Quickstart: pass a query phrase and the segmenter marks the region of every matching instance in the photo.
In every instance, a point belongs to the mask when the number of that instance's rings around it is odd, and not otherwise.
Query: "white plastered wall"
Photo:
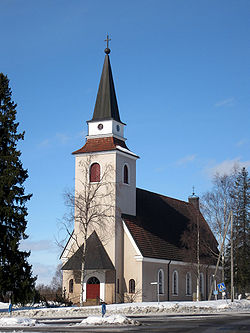
[[[106,250],[110,258],[115,266],[115,220],[116,202],[115,198],[116,194],[115,177],[116,164],[115,161],[115,152],[110,152],[108,153],[96,153],[92,155],[90,154],[80,154],[76,156],[75,171],[75,188],[76,192],[81,192],[84,187],[82,182],[88,181],[89,173],[86,178],[84,173],[86,168],[82,166],[86,162],[91,165],[96,162],[100,164],[101,175],[107,167],[111,167],[108,177],[105,181],[109,182],[110,184],[108,191],[112,192],[111,195],[105,198],[107,205],[110,205],[110,210],[109,212],[111,216],[108,222],[103,225],[104,228],[99,228],[96,224],[90,227],[88,236],[93,232],[93,228],[96,231]],[[75,233],[80,234],[78,223],[75,223]],[[104,187],[99,190],[102,191],[106,191],[106,187]],[[103,200],[103,198],[100,199]]]
[[[134,278],[135,282],[135,289],[136,297],[135,301],[138,302],[142,301],[143,292],[142,287],[142,262],[138,262],[136,259],[139,255],[141,258],[141,254],[129,231],[124,222],[123,221],[124,237],[124,276],[125,284],[124,289],[125,295],[130,293],[129,292],[129,280]],[[126,298],[125,296],[125,300],[126,302]]]
[[[112,151],[108,152],[99,152],[91,154],[82,154],[76,155],[75,172],[75,188],[77,192],[80,192],[83,188],[82,182],[90,180],[83,173],[83,169],[82,165],[87,161],[90,165],[95,162],[100,164],[101,176],[107,166],[112,166],[112,171],[109,180],[112,185],[112,194],[110,197],[110,204],[113,208],[113,218],[110,218],[109,225],[105,226],[105,232],[108,238],[103,235],[103,230],[98,230],[98,228],[94,228],[103,244],[116,270],[116,285],[119,278],[119,287],[120,285],[119,295],[117,294],[116,300],[118,301],[122,300],[120,294],[124,288],[123,284],[124,278],[124,274],[123,270],[124,264],[124,238],[121,217],[122,213],[134,215],[136,214],[136,157],[117,151]],[[129,174],[129,184],[123,184],[123,168],[125,164],[128,166]],[[78,225],[75,222],[75,233],[80,234]],[[89,235],[93,230],[91,229]]]
[[[121,152],[117,152],[116,171],[117,193],[117,204],[123,214],[127,214],[135,216],[136,214],[136,160],[137,158],[133,156]],[[123,171],[126,164],[128,168],[128,184],[124,184],[123,179]]]
[[[124,134],[124,124],[121,123],[114,120],[104,120],[100,121],[92,121],[88,123],[88,133],[89,137],[94,136],[106,136],[109,134],[113,134],[117,136],[118,137],[123,138]],[[97,126],[101,124],[102,124],[102,128]]]

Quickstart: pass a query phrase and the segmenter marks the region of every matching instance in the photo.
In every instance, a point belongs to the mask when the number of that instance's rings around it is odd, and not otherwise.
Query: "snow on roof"
[[[137,158],[138,158],[138,155],[137,155],[129,150],[130,149],[127,149],[118,145],[117,144],[116,148],[121,151],[131,155]]]

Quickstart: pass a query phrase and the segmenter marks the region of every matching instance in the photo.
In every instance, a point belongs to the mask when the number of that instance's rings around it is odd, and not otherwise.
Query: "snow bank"
[[[0,326],[9,326],[11,327],[16,326],[35,326],[37,320],[28,318],[14,317],[4,317],[0,319]]]
[[[161,302],[158,304],[157,302],[137,303],[128,303],[107,305],[107,316],[120,314],[125,316],[155,314],[164,315],[178,313],[188,314],[193,313],[210,313],[231,312],[240,312],[242,311],[250,313],[250,300],[235,300],[233,303],[229,300],[220,300],[214,301],[187,302]],[[46,317],[77,317],[81,316],[85,317],[90,316],[101,316],[101,306],[89,306],[87,307],[72,307],[50,308],[32,308],[27,310],[15,308],[12,314],[12,317],[16,316],[23,317],[39,318]],[[0,311],[0,316],[6,316],[6,310]]]
[[[81,323],[75,325],[78,326],[97,325],[139,325],[139,322],[128,318],[125,316],[119,314],[117,315],[113,315],[104,317],[98,316],[90,316],[82,321]]]
[[[9,307],[9,303],[6,303],[0,302],[0,312],[7,312]]]

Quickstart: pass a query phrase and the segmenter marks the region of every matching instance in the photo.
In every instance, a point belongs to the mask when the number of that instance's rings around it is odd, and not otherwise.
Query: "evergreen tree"
[[[250,179],[247,170],[243,167],[241,171],[238,174],[235,182],[234,189],[232,195],[234,199],[235,204],[233,210],[233,214],[234,218],[233,223],[233,243],[234,277],[234,285],[237,293],[245,295],[245,292],[250,290],[250,221]],[[227,268],[226,273],[228,281],[231,281],[230,274],[230,249],[231,245],[229,241],[227,251]]]
[[[36,278],[32,277],[31,267],[26,260],[31,253],[19,250],[20,240],[28,238],[25,233],[27,222],[27,209],[25,206],[26,202],[31,199],[31,194],[26,195],[23,184],[28,176],[27,170],[24,169],[20,160],[21,153],[17,148],[18,141],[24,139],[24,132],[19,134],[17,129],[19,124],[16,121],[16,105],[11,99],[11,91],[8,78],[0,72],[0,297],[5,297],[8,291],[12,291],[13,295],[13,301],[24,303],[32,298]]]

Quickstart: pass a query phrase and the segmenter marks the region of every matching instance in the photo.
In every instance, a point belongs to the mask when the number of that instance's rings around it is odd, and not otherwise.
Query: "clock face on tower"
[[[103,124],[99,123],[101,124],[97,124],[99,125],[97,126],[99,130],[102,130],[103,128]]]

